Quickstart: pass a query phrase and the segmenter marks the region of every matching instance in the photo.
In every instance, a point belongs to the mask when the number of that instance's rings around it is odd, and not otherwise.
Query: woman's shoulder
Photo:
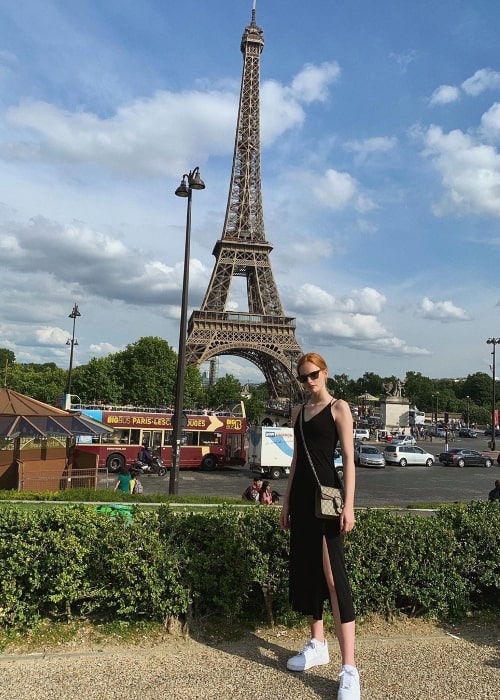
[[[331,411],[334,418],[336,419],[340,418],[344,416],[348,416],[352,418],[352,414],[349,403],[343,399],[332,398],[331,407]]]

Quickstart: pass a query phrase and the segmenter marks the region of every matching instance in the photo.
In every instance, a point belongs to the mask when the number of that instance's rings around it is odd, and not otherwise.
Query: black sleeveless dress
[[[310,455],[321,483],[328,486],[339,486],[333,463],[334,450],[338,441],[337,428],[331,412],[331,403],[308,421],[303,421],[303,409],[298,416],[294,430],[297,446],[296,466],[290,494],[290,562],[289,589],[291,606],[296,611],[319,620],[323,617],[324,602],[329,599],[329,592],[323,570],[322,553],[323,538],[326,538],[342,623],[354,620],[354,612],[351,593],[345,566],[343,536],[340,532],[339,520],[323,520],[315,517],[315,496],[317,484],[304,449],[299,423],[302,420],[304,436]]]

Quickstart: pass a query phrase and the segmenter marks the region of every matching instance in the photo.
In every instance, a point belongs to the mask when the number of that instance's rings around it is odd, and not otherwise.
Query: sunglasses
[[[318,378],[321,371],[322,370],[316,370],[307,374],[299,374],[298,376],[299,382],[303,384],[306,383],[309,379],[314,380]]]

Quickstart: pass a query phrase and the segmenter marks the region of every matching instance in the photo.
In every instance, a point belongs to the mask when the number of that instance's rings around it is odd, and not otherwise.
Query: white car
[[[397,464],[403,467],[410,465],[419,465],[432,466],[436,458],[432,454],[415,445],[399,445],[392,443],[384,448],[383,455],[387,464]]]
[[[368,441],[370,438],[370,433],[368,429],[360,429],[358,428],[353,430],[353,435],[354,441]]]
[[[391,444],[396,445],[414,445],[417,443],[416,442],[415,438],[411,435],[398,435],[393,439]]]

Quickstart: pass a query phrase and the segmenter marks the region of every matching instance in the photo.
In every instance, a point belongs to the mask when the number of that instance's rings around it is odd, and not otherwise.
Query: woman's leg
[[[328,549],[325,538],[323,538],[323,568],[330,595],[331,602],[335,626],[335,630],[339,645],[342,659],[342,665],[346,665],[355,666],[355,621],[343,623],[341,621],[339,606],[330,560]],[[311,631],[314,625],[311,624]]]
[[[309,616],[310,627],[311,633],[311,639],[314,639],[322,643],[325,641],[323,620],[314,620],[312,616]]]

